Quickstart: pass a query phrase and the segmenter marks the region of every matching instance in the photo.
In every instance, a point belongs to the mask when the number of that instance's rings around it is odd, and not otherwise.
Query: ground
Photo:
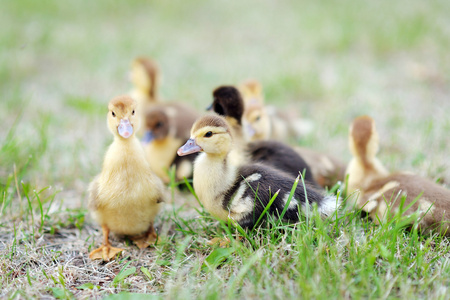
[[[348,126],[354,117],[367,113],[375,119],[380,133],[380,158],[389,169],[411,171],[446,185],[450,184],[450,162],[448,158],[450,119],[450,28],[450,1],[383,1],[361,2],[356,0],[303,2],[243,1],[172,1],[166,2],[44,1],[21,0],[2,2],[0,12],[0,84],[2,99],[0,103],[0,212],[0,297],[5,298],[89,298],[100,298],[121,292],[146,293],[169,299],[202,298],[206,299],[227,298],[449,298],[450,271],[449,244],[448,239],[436,236],[418,236],[416,231],[405,231],[400,220],[376,226],[355,212],[349,212],[337,222],[306,219],[296,225],[248,232],[242,240],[235,237],[243,235],[219,223],[202,210],[191,193],[168,188],[171,200],[157,217],[156,226],[162,242],[141,252],[124,238],[112,237],[113,245],[127,248],[120,258],[108,263],[88,260],[88,252],[101,243],[101,230],[87,212],[87,185],[101,169],[103,155],[112,138],[106,127],[107,102],[114,96],[130,91],[127,73],[132,59],[139,55],[151,56],[159,63],[162,73],[161,98],[186,102],[201,110],[210,103],[212,90],[220,84],[236,84],[248,78],[257,78],[262,82],[267,102],[314,121],[316,131],[303,139],[291,142],[332,154],[347,162],[350,158],[347,142]],[[209,239],[226,235],[233,239],[228,249],[207,245]]]

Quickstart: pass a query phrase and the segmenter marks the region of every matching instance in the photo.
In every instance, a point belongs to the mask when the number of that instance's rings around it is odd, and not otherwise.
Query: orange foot
[[[97,249],[93,250],[89,255],[89,258],[93,260],[99,259],[103,259],[105,261],[109,261],[115,257],[118,254],[124,250],[124,249],[112,247],[109,245],[103,245]]]
[[[135,245],[137,245],[140,249],[144,249],[148,247],[150,245],[160,241],[160,240],[152,225],[151,225],[148,230],[144,235],[133,237],[131,238]]]

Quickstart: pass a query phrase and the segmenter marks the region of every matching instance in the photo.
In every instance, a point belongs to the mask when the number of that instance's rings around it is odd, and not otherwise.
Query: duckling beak
[[[203,151],[203,150],[200,146],[196,144],[195,140],[191,138],[182,146],[178,149],[177,153],[179,156],[183,156],[198,152]]]
[[[150,143],[155,137],[151,130],[149,130],[145,132],[143,138],[142,137],[142,142],[145,144]]]
[[[206,111],[212,111],[213,107],[213,103],[210,104],[210,105],[206,107]]]
[[[119,135],[123,137],[124,138],[129,138],[133,133],[133,128],[129,120],[127,119],[128,120],[121,119],[117,130],[118,130]]]

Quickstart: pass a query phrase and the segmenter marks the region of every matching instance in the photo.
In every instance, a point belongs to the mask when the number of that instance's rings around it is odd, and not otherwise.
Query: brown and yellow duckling
[[[144,137],[143,139],[146,156],[153,170],[165,183],[169,183],[168,171],[172,165],[176,166],[176,180],[181,180],[185,177],[191,179],[193,170],[193,161],[196,155],[192,155],[184,157],[180,157],[176,155],[177,149],[190,137],[190,129],[199,115],[195,110],[186,105],[177,103],[166,103],[162,104],[157,104],[149,108],[146,112],[145,116]]]
[[[291,147],[281,142],[272,140],[247,142],[243,134],[242,121],[242,116],[244,109],[244,103],[240,93],[234,86],[220,86],[213,91],[213,102],[211,106],[214,112],[224,117],[230,126],[231,133],[234,141],[234,147],[230,154],[231,161],[236,165],[243,164],[249,162],[257,162],[269,165],[295,177],[300,173],[305,172],[305,180],[315,185],[317,184],[313,177],[309,166],[300,155],[295,152]]]
[[[276,216],[283,211],[284,207],[289,205],[283,220],[295,222],[299,220],[299,214],[310,209],[312,204],[316,203],[320,213],[325,216],[330,216],[335,212],[339,201],[333,196],[326,196],[306,183],[305,187],[300,181],[291,201],[287,203],[295,178],[285,173],[262,164],[256,163],[245,164],[237,166],[230,162],[229,155],[233,146],[232,129],[224,118],[216,115],[208,115],[199,119],[192,128],[190,140],[177,151],[180,156],[198,152],[203,152],[195,159],[193,185],[199,199],[207,211],[217,218],[224,221],[230,218],[246,229],[253,227],[274,194],[279,190],[279,194],[267,213]]]
[[[109,129],[114,136],[114,140],[106,152],[101,173],[94,178],[89,187],[89,208],[93,217],[102,227],[104,239],[103,245],[90,253],[89,258],[94,259],[100,259],[109,260],[124,249],[112,247],[109,241],[109,231],[122,235],[132,236],[135,242],[140,248],[144,248],[156,240],[157,236],[153,224],[155,217],[159,211],[164,198],[162,181],[151,171],[148,161],[146,161],[144,151],[140,142],[134,135],[140,123],[136,101],[127,96],[120,96],[111,100],[108,106],[107,124]]]
[[[354,157],[350,163],[347,172],[349,179],[348,192],[355,192],[356,206],[369,214],[374,222],[388,219],[399,210],[403,197],[405,197],[404,207],[414,203],[404,214],[410,215],[418,211],[419,228],[424,232],[434,229],[443,234],[450,235],[450,191],[432,181],[410,173],[398,173],[390,174],[376,157],[379,147],[379,139],[374,120],[366,115],[354,120],[350,128],[349,143],[351,151]]]

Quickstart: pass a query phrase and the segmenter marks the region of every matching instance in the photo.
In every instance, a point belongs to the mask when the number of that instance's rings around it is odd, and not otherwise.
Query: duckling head
[[[247,108],[244,114],[242,121],[244,125],[244,129],[246,133],[248,139],[253,140],[268,139],[270,135],[270,122],[269,117],[266,111],[263,106],[258,105],[254,105],[248,108]]]
[[[110,130],[115,136],[120,137],[125,139],[129,138],[134,135],[134,132],[139,129],[140,121],[136,113],[137,104],[135,100],[128,96],[119,96],[112,99],[109,103],[108,107],[109,111],[107,117],[107,123]]]
[[[367,116],[360,116],[354,120],[350,127],[349,134],[349,144],[350,150],[353,156],[360,159],[364,162],[370,161],[374,159],[379,149],[379,136],[375,126],[375,122],[371,117]]]
[[[246,107],[250,107],[254,105],[262,105],[264,101],[263,99],[262,86],[260,82],[254,79],[250,79],[242,83],[239,89],[243,97],[244,102]]]
[[[155,62],[149,59],[142,57],[138,57],[132,62],[130,74],[130,79],[133,85],[138,89],[142,91],[150,97],[155,100],[157,91],[157,82],[158,78],[159,70]]]
[[[163,109],[157,108],[152,108],[148,110],[145,116],[145,131],[143,139],[143,143],[148,143],[154,140],[162,140],[166,138],[169,134],[169,128],[170,130],[169,122],[169,118],[167,114]]]
[[[242,118],[244,111],[244,103],[241,95],[239,91],[233,86],[220,86],[213,91],[213,103],[209,108],[218,114],[227,118],[228,122],[229,120],[231,124],[236,124],[241,125]]]
[[[208,154],[215,155],[226,156],[231,149],[232,143],[232,139],[227,121],[222,117],[215,115],[206,115],[195,122],[191,130],[191,137],[186,143],[186,144],[179,148],[177,152],[179,156],[182,156],[198,152],[204,152]]]

